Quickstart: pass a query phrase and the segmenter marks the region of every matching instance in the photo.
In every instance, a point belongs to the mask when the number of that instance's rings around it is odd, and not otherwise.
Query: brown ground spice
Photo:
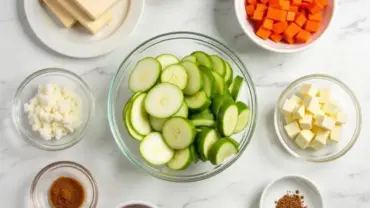
[[[276,208],[309,208],[305,206],[304,205],[304,200],[303,202],[304,197],[300,195],[298,190],[296,190],[295,193],[287,192],[287,194],[286,194],[277,201],[275,202],[276,206]]]

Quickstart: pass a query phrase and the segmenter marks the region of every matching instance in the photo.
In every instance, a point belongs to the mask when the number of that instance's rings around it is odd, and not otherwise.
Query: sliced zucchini
[[[229,86],[231,83],[233,79],[233,71],[230,65],[227,61],[223,61],[225,62],[226,69],[225,67],[225,74],[224,79],[227,86]]]
[[[161,71],[161,65],[155,58],[147,57],[148,58],[141,59],[136,65],[130,75],[128,85],[130,89],[134,92],[144,92],[148,90],[153,87],[156,83],[160,75]]]
[[[188,76],[188,75],[185,68],[182,65],[178,64],[174,64],[167,67],[163,70],[161,75],[160,78],[162,83],[165,82],[173,84],[180,88],[182,91],[187,86]]]
[[[189,56],[185,56],[182,60],[183,61],[190,61],[198,65],[198,62],[196,57],[192,55],[187,55]]]
[[[152,128],[156,131],[160,132],[162,131],[164,122],[169,118],[158,118],[153,116],[149,116],[149,121]]]
[[[216,86],[215,79],[211,71],[205,67],[203,66],[198,67],[200,68],[203,73],[204,79],[204,90],[209,98],[212,98],[214,95],[216,91]]]
[[[186,148],[181,150],[176,150],[173,157],[166,165],[169,168],[173,170],[183,170],[189,167],[193,161],[193,155],[190,148]]]
[[[200,65],[207,67],[209,69],[213,69],[213,64],[211,59],[208,54],[204,53],[206,52],[198,51],[196,51],[191,54],[192,55],[196,57],[199,64]]]
[[[125,115],[127,111],[129,104],[133,102],[130,102],[135,99],[133,98],[136,98],[139,94],[140,96],[141,92],[136,92],[138,93],[133,94],[131,98],[127,101],[124,107],[123,114]]]
[[[186,118],[188,117],[188,108],[185,102],[184,102],[178,112],[173,115],[174,116],[176,116]]]
[[[234,142],[227,138],[223,138],[218,140],[212,145],[212,147],[209,152],[209,159],[213,165],[219,165],[221,164],[225,161],[231,157],[236,155],[239,151],[237,146],[235,146]]]
[[[211,60],[212,60],[214,71],[216,72],[223,77],[225,76],[226,68],[225,63],[219,56],[215,55],[210,55]]]
[[[211,127],[215,126],[216,122],[215,121],[214,116],[210,110],[208,109],[207,109],[203,111],[203,112],[191,115],[190,117],[190,121],[197,127],[205,126],[206,127]]]
[[[226,95],[216,95],[214,99],[213,100],[211,107],[211,110],[213,114],[217,117],[219,110],[222,104],[227,103],[232,103],[234,102],[230,96]]]
[[[165,164],[170,161],[173,157],[174,155],[174,151],[167,146],[163,140],[162,135],[157,132],[153,132],[149,134],[141,141],[139,148],[140,153],[144,159],[148,162],[153,165],[161,165]]]
[[[171,116],[175,114],[179,110],[183,103],[184,97],[182,91],[176,86],[172,84],[168,83],[160,83],[151,89],[148,93],[145,100],[145,110],[151,115],[158,118],[166,118]]]
[[[126,106],[127,106],[126,110],[123,115],[125,125],[128,132],[130,136],[139,141],[141,141],[144,137],[144,136],[136,132],[136,130],[134,129],[130,120],[130,115],[132,104],[132,102],[128,102]]]
[[[216,72],[212,71],[212,73],[215,79],[215,87],[216,85],[215,93],[218,94],[223,95],[225,92],[225,83],[223,77]]]
[[[200,118],[205,119],[209,119],[214,120],[214,116],[209,108],[206,109],[199,113],[192,114],[190,115],[190,119],[196,119]]]
[[[148,115],[144,107],[144,100],[146,99],[147,95],[146,93],[143,93],[139,95],[132,101],[132,105],[130,111],[130,116],[129,121],[130,119],[133,128],[134,128],[136,132],[142,135],[146,135],[150,133],[151,131],[151,127],[149,121]]]
[[[238,109],[238,119],[236,127],[234,131],[234,133],[238,133],[242,131],[248,124],[250,117],[250,110],[248,106],[244,103],[240,101],[239,101],[235,103]]]
[[[180,149],[184,149],[191,145],[193,143],[196,132],[195,131],[195,126],[190,122],[184,118],[180,117],[172,117],[167,120],[164,124],[162,134],[163,132],[163,138],[167,145],[173,149],[179,150]]]
[[[208,156],[210,150],[213,145],[218,139],[217,131],[215,129],[207,128],[203,128],[201,132],[197,134],[196,140],[197,142],[197,149],[200,157],[203,161],[208,160],[209,157]]]
[[[195,162],[196,164],[199,160],[199,155],[194,144],[191,144],[193,145],[189,145],[191,146],[189,147],[192,154],[194,164]]]
[[[203,89],[203,75],[199,69],[197,65],[192,62],[188,61],[185,61],[180,64],[183,66],[184,66],[187,72],[188,76],[187,85],[184,90],[183,89],[185,95],[192,95]]]
[[[217,127],[220,133],[224,136],[229,136],[233,134],[237,124],[238,118],[238,109],[236,105],[232,103],[223,103],[220,108],[217,117]]]
[[[204,91],[200,91],[198,92],[192,96],[189,96],[185,97],[185,101],[189,109],[189,110],[193,111],[200,112],[208,108],[211,104],[212,103],[210,99],[209,99]]]
[[[238,95],[241,87],[243,83],[243,78],[239,76],[236,76],[231,85],[229,89],[230,91],[230,93],[234,100],[237,100]]]
[[[179,59],[175,56],[170,54],[162,54],[155,58],[158,60],[162,67],[162,71],[163,70],[168,66],[170,65],[179,63]]]

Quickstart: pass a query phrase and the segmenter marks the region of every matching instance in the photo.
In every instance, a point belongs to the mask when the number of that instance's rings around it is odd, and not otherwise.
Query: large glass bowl
[[[202,180],[209,178],[218,174],[232,165],[242,154],[248,145],[250,141],[255,129],[257,109],[257,101],[255,89],[250,75],[241,60],[229,49],[224,45],[216,40],[207,36],[200,34],[188,32],[176,32],[159,35],[146,41],[136,48],[126,57],[112,81],[109,92],[108,103],[108,116],[110,127],[116,142],[123,153],[132,163],[141,168],[151,175],[164,180],[176,182],[190,182]],[[209,54],[217,54],[231,64],[235,75],[241,75],[245,80],[238,99],[247,103],[251,109],[250,122],[243,132],[232,137],[240,143],[240,153],[223,164],[215,167],[208,162],[203,163],[199,162],[182,171],[174,171],[170,170],[164,166],[153,166],[148,163],[140,156],[139,150],[139,142],[129,136],[123,123],[122,114],[124,105],[133,94],[128,88],[128,78],[137,61],[145,57],[155,57],[161,54],[166,53],[174,54],[179,57],[183,57],[197,50],[203,51]]]

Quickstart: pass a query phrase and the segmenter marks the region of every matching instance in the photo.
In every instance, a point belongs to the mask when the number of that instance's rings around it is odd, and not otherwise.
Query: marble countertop
[[[0,81],[0,195],[1,207],[8,208],[32,207],[28,204],[30,182],[40,169],[51,162],[62,160],[71,160],[81,163],[91,170],[98,183],[100,191],[98,208],[114,207],[119,203],[129,200],[145,200],[153,202],[162,208],[198,208],[202,207],[222,208],[226,207],[241,208],[247,207],[256,208],[263,188],[272,179],[289,174],[301,174],[313,179],[321,188],[327,207],[332,208],[370,208],[370,164],[367,160],[370,156],[370,132],[367,126],[370,122],[370,83],[367,79],[370,75],[370,39],[370,2],[366,0],[338,0],[338,12],[331,31],[315,46],[303,52],[295,54],[281,54],[271,53],[256,47],[243,33],[239,27],[233,9],[233,0],[147,0],[143,18],[138,28],[127,43],[110,54],[99,58],[78,60],[59,55],[47,49],[32,36],[26,26],[25,17],[19,11],[19,0],[2,0],[0,4],[0,54],[2,67]],[[155,35],[178,30],[186,30],[204,33],[225,43],[240,56],[248,68],[257,88],[259,106],[257,130],[248,148],[237,162],[221,174],[205,181],[187,184],[179,184],[162,181],[149,176],[129,163],[120,152],[111,135],[106,117],[106,103],[108,84],[126,54],[141,42]],[[272,122],[273,107],[280,93],[287,84],[297,78],[312,73],[326,73],[337,77],[347,83],[356,94],[362,106],[363,118],[363,130],[357,143],[345,156],[333,162],[321,164],[302,162],[290,156],[282,147],[276,137]],[[12,99],[19,84],[27,75],[39,69],[53,66],[69,69],[80,75],[90,85],[98,102],[97,112],[99,127],[89,132],[81,142],[69,149],[57,152],[48,152],[39,150],[28,144],[15,132],[11,119],[11,112]]]

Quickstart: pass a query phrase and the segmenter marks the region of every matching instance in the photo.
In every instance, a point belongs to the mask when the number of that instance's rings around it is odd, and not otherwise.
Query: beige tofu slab
[[[99,31],[102,27],[111,21],[112,17],[112,12],[110,11],[107,12],[102,15],[99,19],[95,20],[91,20],[89,16],[86,14],[84,12],[74,1],[75,0],[58,0],[58,1],[62,7],[66,10],[85,27],[88,31],[94,34]]]
[[[69,14],[58,2],[57,0],[41,0],[46,6],[59,20],[66,28],[71,28],[77,21],[74,17]]]
[[[96,20],[102,15],[115,4],[119,0],[73,0],[92,20]]]

